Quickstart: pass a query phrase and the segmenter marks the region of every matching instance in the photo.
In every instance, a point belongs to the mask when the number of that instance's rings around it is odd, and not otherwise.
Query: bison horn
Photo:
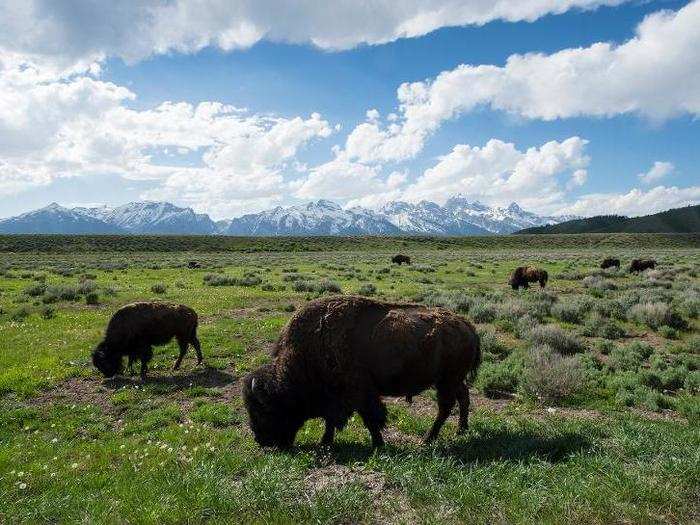
[[[251,392],[254,393],[255,393],[256,382],[256,378],[252,378],[251,385]]]

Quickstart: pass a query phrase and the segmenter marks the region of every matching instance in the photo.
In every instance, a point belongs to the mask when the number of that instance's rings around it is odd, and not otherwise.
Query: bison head
[[[304,422],[293,416],[294,409],[290,406],[289,399],[281,393],[274,376],[274,369],[272,365],[268,364],[249,374],[245,379],[243,390],[243,397],[249,417],[250,426],[256,441],[262,446],[274,446],[280,448],[289,448],[293,443],[297,432]]]
[[[105,376],[109,378],[115,376],[123,371],[123,363],[121,355],[109,352],[105,342],[101,342],[95,349],[92,355],[92,360],[95,367]]]

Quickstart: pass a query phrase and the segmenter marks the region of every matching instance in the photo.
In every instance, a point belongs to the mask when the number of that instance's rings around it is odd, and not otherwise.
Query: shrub
[[[91,280],[83,280],[78,284],[77,289],[78,294],[82,295],[86,295],[91,293],[95,291],[97,287],[96,283]]]
[[[469,310],[469,314],[474,321],[478,323],[489,323],[494,321],[496,317],[496,308],[493,304],[482,299],[476,299],[471,306]]]
[[[533,344],[537,346],[547,345],[555,351],[563,355],[568,355],[578,353],[585,350],[584,345],[576,335],[568,333],[560,327],[553,325],[542,325],[532,328],[527,336]]]
[[[480,368],[474,385],[486,396],[492,398],[503,397],[516,392],[523,367],[522,358],[518,358],[515,354],[511,354],[508,358],[500,362],[484,362]]]
[[[584,374],[577,357],[564,357],[547,346],[534,347],[528,356],[520,383],[520,388],[525,396],[548,404],[557,403],[582,389],[584,382]]]
[[[480,332],[480,345],[482,352],[497,355],[503,357],[509,352],[509,348],[502,342],[498,339],[496,332],[492,329],[487,329]]]
[[[515,328],[516,335],[521,338],[526,338],[532,329],[540,325],[539,320],[534,318],[529,315],[525,315],[517,321]]]
[[[420,300],[428,306],[441,306],[457,312],[468,313],[473,302],[474,302],[474,298],[460,291],[444,291],[428,290]]]
[[[594,290],[600,292],[608,290],[614,290],[618,287],[611,281],[600,276],[596,275],[589,275],[582,280],[582,285],[586,288],[590,290]]]
[[[590,310],[590,302],[588,301],[578,299],[576,300],[571,300],[561,301],[552,307],[551,312],[552,316],[561,321],[574,324],[580,324],[585,316],[586,311]]]
[[[298,292],[310,292],[319,295],[326,293],[341,293],[341,288],[339,284],[333,281],[326,279],[317,282],[303,281],[298,281],[294,282],[293,289]]]
[[[269,283],[266,283],[262,285],[261,288],[263,291],[273,291],[275,290],[275,286]]]
[[[296,308],[295,305],[290,303],[290,304],[285,305],[283,309],[286,312],[294,312]]]
[[[666,303],[656,302],[654,303],[642,303],[634,305],[630,310],[628,314],[628,318],[639,323],[644,324],[655,330],[665,325],[678,329],[684,329],[688,326],[683,318]]]
[[[358,294],[364,296],[372,296],[376,294],[377,290],[375,285],[371,283],[366,283],[362,285],[361,286],[358,291]]]
[[[618,371],[635,371],[639,369],[643,363],[653,352],[653,348],[649,345],[638,341],[635,341],[626,346],[617,346],[610,352],[608,364],[611,369]]]
[[[42,299],[44,303],[48,304],[60,301],[76,301],[79,297],[79,293],[75,287],[58,285],[59,286],[49,286],[46,291]]]
[[[29,309],[25,306],[21,306],[13,311],[10,317],[11,320],[17,322],[23,322],[31,313]]]
[[[208,273],[204,275],[203,280],[204,284],[211,286],[230,286],[236,284],[236,279],[222,274]]]
[[[85,298],[86,304],[91,305],[95,305],[99,304],[99,295],[95,292],[91,292],[87,294],[86,293]]]
[[[674,340],[678,339],[679,335],[677,330],[669,326],[664,325],[658,328],[658,333],[663,337],[669,339]]]
[[[42,295],[46,292],[47,286],[42,283],[37,283],[26,288],[24,291],[25,294],[31,297],[37,297]]]
[[[587,318],[582,330],[582,334],[589,337],[601,337],[607,339],[618,339],[624,337],[626,334],[624,328],[617,323],[603,318],[599,314],[595,313]]]
[[[496,310],[498,318],[514,322],[526,315],[530,313],[531,310],[525,301],[518,299],[510,299],[499,305]]]
[[[43,319],[47,320],[51,319],[55,317],[55,313],[54,309],[50,306],[48,305],[44,305],[40,310],[40,314]]]
[[[165,294],[167,290],[166,284],[162,283],[156,283],[152,285],[150,289],[152,293],[157,294]]]

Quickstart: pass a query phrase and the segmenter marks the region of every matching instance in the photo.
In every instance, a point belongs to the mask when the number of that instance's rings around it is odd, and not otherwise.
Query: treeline
[[[560,224],[529,228],[516,232],[520,234],[563,234],[586,233],[700,233],[700,204],[640,217],[608,216],[599,216],[569,221]]]
[[[241,237],[215,236],[171,236],[65,235],[0,235],[0,252],[84,253],[89,252],[199,252],[203,253],[226,252],[254,253],[259,252],[385,251],[460,249],[508,249],[541,250],[565,248],[577,249],[615,247],[628,248],[669,247],[700,248],[700,233],[686,234],[615,234],[482,236],[452,237]]]

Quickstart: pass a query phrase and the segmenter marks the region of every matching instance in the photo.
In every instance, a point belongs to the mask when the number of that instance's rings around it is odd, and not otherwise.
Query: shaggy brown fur
[[[644,271],[648,269],[654,269],[657,264],[655,260],[651,259],[635,259],[630,263],[629,273],[638,273]]]
[[[399,254],[392,257],[392,263],[396,264],[401,265],[404,263],[411,265],[411,258],[405,255]]]
[[[620,268],[620,260],[616,258],[607,258],[605,259],[604,259],[600,266],[601,269],[605,269],[613,267]]]
[[[548,281],[548,273],[544,270],[529,266],[527,267],[517,267],[512,273],[509,280],[509,284],[516,290],[520,287],[529,288],[529,283],[534,282],[538,282],[543,289]]]
[[[386,408],[380,396],[412,396],[432,386],[437,390],[439,413],[425,441],[436,438],[456,401],[460,406],[459,432],[467,429],[469,398],[466,376],[476,372],[481,360],[479,338],[471,324],[463,318],[445,309],[430,309],[416,304],[392,304],[356,296],[339,296],[312,301],[294,316],[282,331],[274,355],[274,361],[249,374],[244,380],[243,393],[251,427],[258,443],[264,446],[290,447],[305,420],[323,417],[326,427],[322,443],[331,444],[336,429],[342,429],[355,410],[359,413],[370,433],[374,447],[383,445],[381,431],[386,422]]]
[[[147,365],[153,355],[152,346],[166,344],[175,337],[181,349],[173,369],[178,369],[190,343],[194,345],[199,365],[202,361],[201,347],[196,333],[198,321],[196,312],[187,306],[153,302],[140,302],[127,305],[119,309],[109,321],[103,341],[98,344],[92,355],[93,363],[105,376],[110,377],[123,372],[123,357],[128,355],[128,366],[130,370],[134,360],[141,360],[141,378],[145,379],[147,372]]]

